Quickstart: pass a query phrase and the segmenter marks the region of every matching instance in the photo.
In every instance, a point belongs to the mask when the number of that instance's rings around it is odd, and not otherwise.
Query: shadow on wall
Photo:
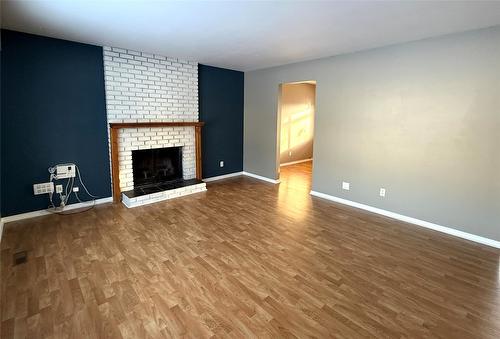
[[[285,84],[282,86],[281,107],[280,152],[280,164],[308,159],[312,159],[313,151],[314,119],[315,107],[315,97],[316,85],[308,83],[295,83],[291,84]]]

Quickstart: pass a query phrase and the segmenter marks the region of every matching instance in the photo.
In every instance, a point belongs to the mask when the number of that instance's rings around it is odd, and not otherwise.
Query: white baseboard
[[[297,164],[305,162],[308,162],[314,160],[311,158],[307,159],[306,159],[294,161],[280,164],[280,168],[281,167]]]
[[[275,184],[279,184],[280,182],[280,180],[271,179],[266,177],[254,174],[249,172],[243,171],[242,174],[246,176],[247,176],[264,181]]]
[[[52,214],[54,214],[46,210],[40,210],[36,211],[30,212],[9,216],[1,218],[1,222],[6,224],[7,223],[20,220],[28,219],[41,216]],[[66,211],[76,209],[89,206],[89,202],[71,204],[66,206],[63,211]],[[105,198],[95,199],[95,205],[98,205],[112,202],[114,198],[110,197]]]
[[[223,175],[206,178],[203,179],[204,182],[210,182],[224,179],[243,175],[243,172],[239,171],[241,172],[235,172]]]
[[[472,234],[448,227],[436,224],[411,217],[406,216],[374,207],[345,199],[329,195],[321,192],[311,191],[310,194],[317,197],[358,208],[389,217],[395,219],[430,229],[465,239],[485,245],[500,249],[500,241],[498,241],[480,236]]]

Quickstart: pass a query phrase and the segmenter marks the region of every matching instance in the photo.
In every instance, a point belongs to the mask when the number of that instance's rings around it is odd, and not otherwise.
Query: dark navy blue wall
[[[49,175],[47,168],[56,163],[74,162],[80,167],[83,178],[91,193],[103,197],[111,196],[104,80],[102,48],[95,46],[4,30],[2,34],[1,73],[1,157],[2,217],[25,212],[47,208],[48,204],[47,195],[33,196],[32,183],[47,182]]]
[[[199,103],[200,121],[204,121],[206,124],[202,132],[203,177],[205,178],[242,171],[243,167],[243,111],[244,73],[236,71],[203,65],[199,65]],[[225,164],[224,168],[219,167],[219,163],[222,159]]]

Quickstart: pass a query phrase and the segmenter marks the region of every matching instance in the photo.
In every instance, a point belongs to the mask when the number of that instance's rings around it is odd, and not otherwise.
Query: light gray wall
[[[244,150],[244,170],[271,178],[277,178],[276,149],[278,88],[280,83],[307,80],[317,80],[313,178],[313,190],[494,239],[500,241],[500,27],[453,35],[340,56],[245,73]],[[351,191],[343,191],[340,184],[343,180],[351,183]],[[378,196],[380,187],[388,189],[386,199]]]
[[[291,84],[283,84],[280,102],[281,107],[280,114],[281,127],[280,128],[281,133],[280,146],[280,164],[304,160],[313,158],[313,139],[315,100],[315,84],[303,83],[295,83]],[[306,136],[310,134],[306,141],[297,144],[295,132],[300,131],[294,123],[299,123],[301,133]],[[294,120],[290,121],[288,120],[298,113],[302,113],[307,112],[307,115],[301,116],[299,120]],[[289,136],[290,146],[283,144],[283,141],[288,139],[282,137],[284,134]],[[309,122],[309,125],[302,123]]]

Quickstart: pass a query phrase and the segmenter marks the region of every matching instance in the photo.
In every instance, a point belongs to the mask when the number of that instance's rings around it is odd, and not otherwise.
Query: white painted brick
[[[197,63],[146,53],[111,47],[104,47],[104,58],[106,99],[108,122],[144,122],[167,121],[198,121],[198,76]],[[182,127],[170,128],[138,129],[128,129],[120,131],[119,138],[120,148],[119,158],[121,190],[133,189],[132,160],[132,150],[144,149],[179,146],[183,146],[183,170],[185,179],[193,178],[195,174],[195,158],[194,131],[192,127]],[[137,200],[128,199],[130,203],[137,203]],[[163,199],[161,196],[153,199]]]
[[[191,186],[157,193],[141,196],[142,197],[129,198],[123,195],[123,202],[126,206],[130,208],[144,205],[156,202],[175,198],[185,196],[191,194],[198,193],[206,191],[206,184],[204,183]]]

